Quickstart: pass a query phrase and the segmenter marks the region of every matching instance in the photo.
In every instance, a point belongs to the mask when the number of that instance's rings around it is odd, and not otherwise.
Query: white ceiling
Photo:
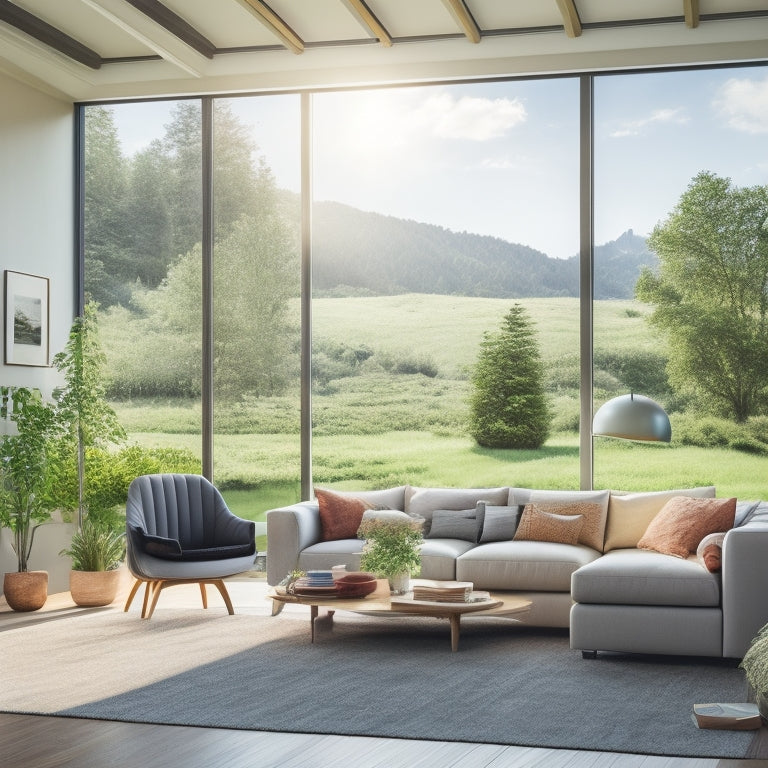
[[[768,0],[268,0],[102,0],[0,0],[0,71],[54,95],[76,101],[352,85],[689,64],[768,60]]]

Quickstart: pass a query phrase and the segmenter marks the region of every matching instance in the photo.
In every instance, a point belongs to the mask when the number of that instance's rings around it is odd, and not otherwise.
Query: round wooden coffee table
[[[351,599],[309,595],[281,594],[272,589],[267,596],[273,603],[272,616],[279,614],[287,603],[310,606],[311,642],[314,642],[314,624],[321,606],[326,608],[331,621],[335,610],[343,610],[357,613],[384,616],[422,616],[449,619],[451,635],[451,650],[458,651],[461,617],[469,614],[515,618],[524,614],[530,609],[531,601],[510,594],[490,593],[490,598],[485,601],[460,603],[414,600],[409,595],[391,596],[387,579],[379,579],[375,592],[365,598]]]

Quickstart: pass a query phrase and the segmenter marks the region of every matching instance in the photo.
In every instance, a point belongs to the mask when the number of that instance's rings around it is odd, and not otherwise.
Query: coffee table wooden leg
[[[460,630],[460,626],[461,614],[457,613],[449,615],[451,634],[451,648],[452,652],[456,652],[458,649]]]
[[[311,642],[314,643],[315,631],[315,621],[318,615],[318,605],[310,605],[311,612],[310,616],[311,626]]]
[[[272,600],[272,610],[271,615],[276,616],[280,614],[285,606],[285,602],[278,600]]]

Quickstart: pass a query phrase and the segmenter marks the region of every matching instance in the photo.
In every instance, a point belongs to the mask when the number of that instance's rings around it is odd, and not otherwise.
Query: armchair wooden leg
[[[151,581],[152,589],[152,599],[148,610],[143,613],[142,618],[150,619],[155,609],[161,592],[164,587],[174,583],[162,580],[157,580],[152,582]],[[148,584],[147,595],[145,595],[145,601],[149,594],[149,582]]]
[[[229,615],[234,615],[234,609],[232,603],[225,585],[224,581],[220,579],[211,582],[216,586],[220,593],[224,601],[228,611]]]
[[[127,598],[124,608],[124,612],[128,611],[136,594],[140,587],[143,582],[137,578],[134,582]]]
[[[204,609],[207,609],[208,605],[206,587],[206,583],[202,581],[199,584],[200,592],[201,590],[202,604]]]

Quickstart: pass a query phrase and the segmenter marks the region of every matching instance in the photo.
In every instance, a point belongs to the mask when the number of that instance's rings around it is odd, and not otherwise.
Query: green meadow
[[[475,360],[484,332],[495,330],[515,300],[428,295],[401,295],[388,297],[316,299],[313,303],[313,337],[350,346],[366,345],[373,353],[354,375],[331,380],[313,395],[313,482],[347,489],[405,484],[428,486],[482,487],[509,485],[568,489],[579,487],[578,395],[579,299],[521,299],[536,324],[542,357],[548,370],[554,415],[553,432],[544,447],[537,451],[479,449],[467,434],[468,372]],[[218,403],[215,411],[214,478],[237,513],[259,521],[267,509],[300,500],[299,456],[299,393],[297,389],[277,398],[243,400],[235,404]],[[596,438],[594,449],[594,487],[645,490],[714,484],[720,496],[733,495],[743,499],[768,497],[768,461],[765,456],[721,446],[701,447],[676,440],[676,418],[673,414],[673,442],[668,445],[648,445]],[[135,400],[112,403],[133,441],[149,446],[185,447],[200,455],[200,402],[160,400]],[[632,301],[594,302],[595,350],[657,352],[659,345],[644,321],[649,307]],[[438,375],[391,373],[374,363],[387,357],[428,359]],[[618,382],[600,382],[606,397],[623,392]]]

